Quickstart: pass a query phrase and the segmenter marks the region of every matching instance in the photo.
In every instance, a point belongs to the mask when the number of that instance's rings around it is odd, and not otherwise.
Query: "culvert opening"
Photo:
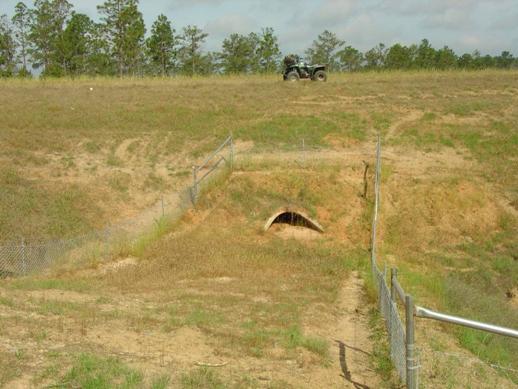
[[[273,225],[280,224],[291,225],[291,226],[307,228],[318,232],[323,233],[324,231],[320,224],[308,216],[304,213],[299,211],[287,210],[282,210],[275,213],[267,222],[265,226],[265,231],[269,230]]]

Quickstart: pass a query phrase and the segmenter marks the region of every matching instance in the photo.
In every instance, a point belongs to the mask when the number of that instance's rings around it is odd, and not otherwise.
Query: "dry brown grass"
[[[99,227],[114,218],[128,216],[154,202],[158,192],[173,190],[183,183],[193,163],[232,131],[239,140],[253,142],[256,150],[273,149],[299,149],[303,138],[308,148],[324,146],[339,150],[371,139],[378,129],[387,134],[387,142],[405,149],[466,151],[489,166],[494,173],[488,176],[508,189],[515,202],[517,190],[511,165],[515,157],[517,111],[517,72],[430,72],[335,75],[324,85],[309,83],[287,85],[275,77],[221,77],[193,79],[94,79],[31,81],[18,80],[0,81],[2,116],[0,127],[2,201],[0,205],[0,235],[3,240],[20,237],[55,237]],[[26,223],[12,222],[21,217]]]
[[[301,380],[328,375],[329,345],[321,339],[332,330],[325,324],[343,316],[333,308],[350,270],[366,271],[370,204],[361,199],[363,160],[372,161],[374,135],[380,129],[384,137],[382,260],[399,267],[403,285],[416,296],[418,303],[481,320],[517,327],[516,310],[505,294],[516,285],[517,180],[518,72],[431,72],[363,74],[334,77],[326,85],[307,83],[288,85],[270,77],[157,80],[91,80],[30,82],[0,81],[0,103],[7,119],[0,121],[1,169],[0,235],[3,239],[22,234],[54,236],[104,225],[107,221],[134,214],[151,203],[160,192],[171,192],[188,181],[189,168],[231,130],[239,141],[239,167],[228,182],[216,185],[203,196],[199,208],[159,241],[147,240],[140,249],[137,267],[127,261],[115,271],[88,269],[61,274],[57,277],[5,282],[0,289],[0,335],[8,347],[0,355],[4,383],[14,378],[38,384],[56,382],[55,376],[78,384],[73,373],[86,365],[118,366],[115,380],[134,379],[137,385],[150,385],[167,371],[176,386],[197,382],[222,383],[237,387],[260,387],[262,371],[280,371],[268,384],[273,387],[301,386],[301,381],[288,377],[295,364],[301,369]],[[503,365],[515,363],[516,344],[496,338],[420,322],[417,339],[425,349],[453,351]],[[260,232],[269,213],[286,204],[302,207],[326,227],[325,238],[306,241],[285,240]],[[455,378],[470,375],[464,367],[443,378],[424,374],[432,387],[511,385],[490,369],[477,381]],[[181,375],[180,369],[192,370],[196,359],[232,360],[221,374],[199,370]],[[438,361],[443,373],[453,363]],[[179,357],[168,351],[175,349],[186,350]],[[307,315],[323,318],[308,324]],[[301,139],[305,139],[306,153],[301,153]],[[106,363],[109,356],[120,361]]]
[[[358,217],[344,224],[348,211],[361,215],[366,205],[359,197],[361,182],[355,176],[361,170],[325,172],[320,165],[316,170],[308,168],[288,177],[283,171],[234,175],[226,185],[214,187],[172,233],[148,247],[137,261],[125,261],[115,267],[75,271],[60,276],[57,281],[34,281],[30,279],[8,282],[1,291],[16,304],[4,304],[0,309],[5,315],[5,330],[0,336],[9,337],[12,349],[27,349],[28,343],[18,330],[36,331],[32,337],[39,339],[39,348],[46,351],[56,348],[54,360],[45,356],[29,355],[19,365],[36,385],[52,382],[52,378],[62,377],[74,362],[74,356],[95,352],[98,358],[113,356],[145,372],[142,382],[167,373],[178,386],[183,382],[180,372],[193,370],[195,362],[229,362],[229,367],[221,370],[221,378],[230,385],[238,385],[241,379],[258,385],[259,377],[266,376],[272,385],[278,380],[285,387],[299,387],[315,379],[337,381],[330,364],[338,364],[334,351],[334,320],[341,320],[335,305],[344,280],[351,278],[350,270],[357,267],[366,253],[364,248],[338,244],[334,237],[348,233],[361,235],[364,242],[368,241],[367,218]],[[264,220],[275,207],[275,202],[284,205],[294,204],[311,212],[324,223],[329,233],[314,241],[286,240],[262,231]],[[368,346],[368,335],[359,318],[352,326]],[[342,210],[339,204],[346,197],[360,209]],[[355,379],[369,379],[369,364],[367,360],[362,362],[363,373]],[[362,304],[361,289],[356,287],[351,304]],[[312,378],[297,377],[288,373],[294,368]],[[57,369],[54,377],[45,376],[45,369]],[[330,321],[314,320],[313,311]],[[349,188],[340,178],[350,176]],[[30,321],[20,319],[30,313],[33,317]],[[328,203],[324,193],[334,193]],[[30,368],[37,363],[45,368]],[[353,344],[358,340],[351,338],[346,341]],[[177,366],[177,372],[170,373],[173,366]]]

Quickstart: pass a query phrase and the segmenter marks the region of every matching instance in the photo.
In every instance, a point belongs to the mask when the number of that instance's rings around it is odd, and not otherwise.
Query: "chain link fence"
[[[72,238],[43,241],[27,241],[22,239],[18,242],[0,243],[0,278],[24,276],[41,272],[57,264],[78,263],[90,259],[101,259],[117,252],[130,251],[139,241],[143,233],[159,226],[167,219],[174,219],[183,213],[190,205],[189,190],[184,190],[179,193],[178,200],[171,204],[162,198],[145,219],[138,215],[100,230],[92,231]]]
[[[195,205],[199,195],[201,185],[209,181],[209,177],[217,170],[220,165],[227,163],[231,170],[233,170],[234,160],[234,142],[233,137],[231,134],[222,144],[205,159],[201,165],[197,166],[193,166],[193,183],[190,189],[190,193],[192,204]],[[226,156],[225,149],[228,149],[228,156]]]
[[[93,231],[72,238],[43,241],[28,241],[21,239],[16,242],[0,243],[0,278],[16,277],[39,273],[57,264],[76,263],[90,259],[100,259],[108,257],[112,254],[126,250],[131,251],[141,240],[145,232],[155,228],[159,228],[168,220],[177,220],[195,201],[201,188],[210,182],[209,176],[226,166],[232,168],[234,154],[232,135],[207,158],[198,172],[203,172],[203,179],[195,180],[193,185],[175,194],[169,199],[162,196],[158,203],[151,209],[146,211],[145,217],[138,215],[100,230]],[[230,151],[230,156],[224,156],[227,147]],[[193,198],[193,189],[196,194]]]
[[[374,208],[371,236],[371,268],[374,285],[377,291],[379,310],[384,320],[387,331],[390,348],[390,357],[401,380],[406,383],[406,387],[410,389],[419,388],[420,378],[426,378],[422,384],[432,388],[436,385],[452,387],[506,388],[514,387],[513,382],[518,382],[518,370],[510,366],[509,367],[486,363],[477,358],[451,353],[419,348],[415,348],[414,340],[415,318],[431,319],[493,333],[518,339],[518,331],[510,328],[500,327],[492,324],[479,322],[430,310],[420,306],[415,306],[412,296],[406,294],[397,279],[397,269],[391,269],[390,283],[387,282],[387,268],[382,272],[378,266],[376,247],[380,204],[381,168],[381,141],[378,136],[376,151],[375,193]],[[468,367],[471,374],[461,377],[455,374],[448,376],[452,365]],[[420,377],[421,361],[426,369],[426,376]],[[402,302],[402,315],[397,303]],[[437,373],[441,367],[445,371],[441,374]],[[433,380],[438,376],[438,381]]]
[[[377,264],[377,255],[376,244],[378,231],[378,227],[380,204],[381,182],[381,140],[379,136],[376,148],[376,161],[374,190],[375,194],[371,238],[371,269],[374,285],[377,291],[379,311],[384,320],[385,326],[387,331],[390,349],[390,356],[396,370],[401,381],[406,382],[408,388],[416,388],[418,384],[418,365],[414,359],[413,354],[414,349],[413,336],[407,337],[406,330],[407,320],[403,321],[401,317],[397,304],[397,299],[398,295],[391,282],[391,288],[387,282],[387,270],[381,271]]]
[[[423,347],[420,351],[420,358],[424,368],[426,368],[426,374],[423,373],[422,382],[422,387],[430,388],[439,386],[459,388],[499,389],[516,388],[516,384],[512,384],[518,380],[518,370],[511,367],[485,362],[480,359],[464,354],[445,351],[434,350]],[[459,374],[450,366],[459,366],[466,374]]]

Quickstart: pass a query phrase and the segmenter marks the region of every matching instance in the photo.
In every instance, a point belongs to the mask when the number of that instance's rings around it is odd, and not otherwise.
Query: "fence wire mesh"
[[[452,353],[453,352],[434,350],[423,347],[420,351],[420,360],[427,374],[423,374],[422,379],[422,386],[428,388],[440,386],[453,387],[491,389],[495,388],[504,389],[516,388],[518,379],[518,370],[510,366],[503,366],[496,364],[485,362],[468,354]],[[466,374],[456,374],[455,370],[451,369],[451,366],[459,366]]]
[[[406,344],[405,325],[399,313],[396,302],[392,300],[390,289],[386,280],[386,274],[379,269],[374,262],[373,273],[376,281],[375,284],[377,289],[379,309],[384,321],[388,336],[390,351],[390,356],[398,375],[404,383],[406,380]]]
[[[392,290],[387,282],[387,272],[380,270],[378,266],[376,245],[377,241],[380,204],[381,172],[381,142],[379,136],[376,149],[375,196],[372,226],[371,245],[371,268],[373,280],[378,296],[379,310],[384,320],[388,335],[391,359],[401,380],[406,383],[408,388],[429,387],[445,386],[450,387],[503,388],[515,388],[518,381],[518,370],[514,366],[504,366],[484,362],[480,359],[458,354],[443,351],[431,350],[425,345],[426,349],[414,349],[414,316],[431,318],[508,336],[517,336],[510,334],[514,330],[503,328],[487,323],[481,323],[462,318],[431,311],[419,306],[420,311],[428,311],[427,316],[415,311],[415,307],[411,296],[406,295],[397,281],[397,270],[391,278]],[[402,299],[406,310],[403,322],[397,304]],[[451,366],[461,366],[463,370],[470,372],[465,375],[455,374]]]
[[[142,225],[141,216],[137,216],[100,230],[92,231],[72,238],[43,241],[26,241],[22,239],[18,242],[12,242],[0,244],[0,278],[24,276],[41,272],[58,263],[77,262],[87,259],[102,258],[124,247],[130,250],[138,241],[142,233],[154,225]],[[188,191],[184,190],[180,195],[180,201],[170,205],[162,200],[161,205],[149,215],[150,223],[160,224],[163,217],[173,217],[180,214],[190,205]]]
[[[377,255],[376,244],[378,232],[378,225],[380,204],[381,182],[381,141],[379,137],[376,148],[376,163],[374,193],[375,193],[371,241],[371,270],[374,284],[377,290],[379,310],[384,320],[385,326],[387,331],[390,348],[390,357],[401,380],[406,383],[406,372],[407,364],[405,324],[401,317],[396,303],[391,296],[391,290],[387,282],[387,277],[386,272],[380,270],[377,264]],[[418,374],[417,369],[414,373],[417,378]]]
[[[198,198],[202,183],[207,183],[213,174],[220,166],[224,162],[229,166],[231,170],[233,169],[234,157],[234,142],[233,137],[231,134],[224,142],[205,159],[201,165],[197,166],[193,166],[193,183],[190,189],[190,195],[193,205],[195,205]],[[228,153],[227,158],[224,150],[228,147]]]
[[[141,214],[100,230],[92,231],[72,238],[41,241],[29,241],[22,239],[16,242],[0,243],[0,278],[17,277],[41,272],[56,264],[67,263],[75,263],[89,259],[100,259],[123,249],[130,250],[137,245],[146,231],[165,222],[164,218],[171,220],[178,218],[191,206],[192,194],[192,187],[191,186],[171,196],[171,201],[164,200],[163,196],[154,208],[150,210],[144,219]],[[233,144],[230,136],[210,157],[219,156],[225,146],[229,146],[231,155],[229,160],[225,159],[227,165],[232,163],[233,155]],[[209,166],[210,172],[207,176],[221,169],[224,165],[219,162],[214,166]],[[195,182],[197,193],[204,185],[208,185],[210,180]]]

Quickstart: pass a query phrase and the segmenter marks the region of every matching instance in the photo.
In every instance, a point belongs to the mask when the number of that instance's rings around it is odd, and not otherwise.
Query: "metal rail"
[[[222,161],[226,161],[226,160],[222,155],[217,162],[211,167],[210,168],[202,177],[197,179],[197,183],[199,184],[201,182],[208,176],[216,169],[218,168]]]
[[[396,296],[398,296],[402,303],[405,304],[406,304],[406,297],[405,293],[403,289],[399,283],[396,277],[393,277],[392,280],[392,285],[396,293]]]
[[[219,147],[208,156],[200,166],[193,166],[192,170],[193,176],[193,183],[190,189],[191,199],[194,206],[196,204],[199,192],[199,187],[202,181],[210,175],[215,170],[216,170],[223,161],[227,162],[229,165],[231,170],[233,169],[234,151],[234,146],[233,137],[231,133]],[[228,162],[225,157],[220,155],[223,149],[229,145],[230,154]],[[219,158],[215,163],[210,166],[208,165],[219,155]],[[208,169],[200,178],[199,175],[206,168]]]
[[[455,316],[444,314],[428,309],[419,306],[415,306],[415,315],[418,317],[431,319],[463,326],[475,329],[515,338],[518,338],[518,331],[513,329],[508,328],[480,322],[467,319]]]
[[[207,157],[203,163],[199,166],[197,167],[198,171],[202,170],[221,150],[229,144],[229,142],[232,142],[232,135],[230,135],[211,155]]]

